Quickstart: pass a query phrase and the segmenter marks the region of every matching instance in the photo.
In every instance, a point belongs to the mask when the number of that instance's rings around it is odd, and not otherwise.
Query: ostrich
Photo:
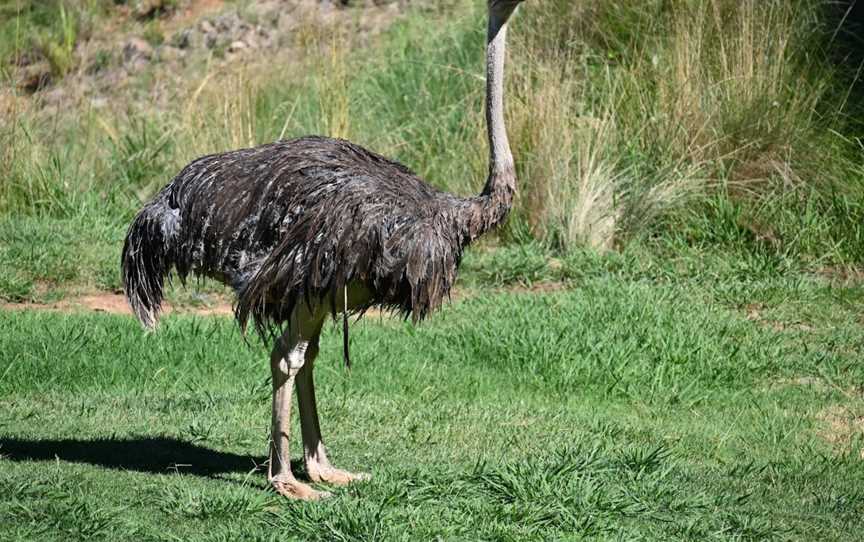
[[[291,471],[289,451],[290,419],[293,388],[297,388],[305,466],[310,481],[342,485],[368,477],[335,468],[329,460],[320,434],[313,380],[313,364],[318,352],[321,328],[328,315],[360,313],[373,306],[395,310],[418,321],[440,306],[452,287],[463,250],[472,241],[501,222],[509,212],[516,187],[516,175],[504,123],[503,84],[507,22],[522,0],[488,0],[487,80],[486,115],[490,153],[489,174],[481,195],[464,198],[435,189],[402,165],[349,142],[325,137],[307,137],[202,157],[190,163],[139,212],[128,230],[122,255],[122,269],[126,298],[144,328],[155,329],[160,312],[165,277],[173,268],[183,281],[190,274],[212,278],[231,286],[236,292],[235,316],[243,331],[251,319],[260,335],[275,340],[271,356],[272,418],[268,480],[274,490],[285,497],[313,500],[327,495],[297,480]]]

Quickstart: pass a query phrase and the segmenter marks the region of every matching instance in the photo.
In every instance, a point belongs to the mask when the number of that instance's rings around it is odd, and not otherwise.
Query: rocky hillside
[[[202,71],[266,63],[280,55],[287,55],[334,29],[350,27],[353,45],[361,44],[395,19],[405,6],[406,0],[379,0],[364,2],[341,0],[269,0],[227,3],[222,0],[143,0],[136,2],[119,3],[96,15],[64,8],[57,11],[55,38],[46,38],[46,33],[19,38],[6,59],[7,84],[1,91],[0,107],[8,112],[12,108],[33,108],[52,113],[78,104],[98,109],[129,99],[144,100],[151,106],[158,107],[173,97],[178,84]]]

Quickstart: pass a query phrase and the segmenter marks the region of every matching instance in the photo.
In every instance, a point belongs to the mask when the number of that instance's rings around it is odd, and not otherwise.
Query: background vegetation
[[[588,249],[639,252],[646,257],[719,252],[773,258],[781,265],[815,271],[857,268],[864,254],[864,190],[856,59],[844,47],[853,20],[829,1],[767,2],[727,0],[622,2],[548,0],[541,9],[526,6],[514,24],[508,85],[508,119],[521,182],[516,211],[494,244],[543,252],[547,260]],[[483,2],[449,1],[413,8],[369,47],[354,47],[351,25],[310,25],[295,37],[297,47],[278,71],[255,61],[228,69],[206,65],[188,69],[173,101],[157,109],[144,100],[112,101],[110,108],[74,107],[49,115],[16,102],[6,111],[0,139],[0,233],[0,261],[14,270],[0,281],[0,295],[10,299],[36,297],[63,287],[117,288],[116,261],[124,229],[136,210],[183,165],[200,154],[312,133],[347,137],[407,163],[437,186],[467,195],[482,186],[486,160],[482,116]],[[100,1],[4,4],[0,51],[7,61],[26,50],[47,56],[56,75],[85,69],[71,52],[112,6]],[[140,30],[162,35],[152,24],[135,23]],[[23,256],[44,265],[14,266]]]

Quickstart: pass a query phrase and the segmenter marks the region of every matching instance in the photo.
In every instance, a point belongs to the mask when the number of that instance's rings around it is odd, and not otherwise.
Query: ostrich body
[[[321,439],[313,382],[313,367],[322,326],[328,314],[360,312],[372,306],[391,308],[418,320],[440,306],[452,287],[464,247],[507,217],[515,190],[515,171],[504,124],[503,83],[507,22],[521,0],[489,0],[486,115],[490,148],[489,177],[480,196],[463,198],[435,189],[404,166],[347,141],[320,137],[308,137],[203,157],[187,165],[135,218],[127,235],[122,257],[125,292],[131,307],[145,327],[154,329],[159,317],[165,277],[173,267],[182,279],[192,274],[214,278],[231,286],[237,294],[235,314],[243,330],[251,319],[264,338],[284,326],[271,354],[273,394],[272,429],[268,478],[275,491],[292,498],[315,499],[324,495],[293,477],[289,459],[290,413],[293,389],[297,387],[306,470],[311,481],[344,484],[365,477],[332,467]]]

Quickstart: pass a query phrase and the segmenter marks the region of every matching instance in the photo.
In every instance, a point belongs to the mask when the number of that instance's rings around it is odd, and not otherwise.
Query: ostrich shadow
[[[194,475],[209,478],[218,478],[231,473],[266,473],[267,457],[242,455],[214,450],[197,444],[170,437],[146,437],[91,439],[44,439],[34,440],[0,437],[0,465],[4,461],[63,461],[88,464],[113,469],[154,474],[170,474],[174,473]],[[301,467],[299,460],[296,466],[292,460],[292,467]]]

